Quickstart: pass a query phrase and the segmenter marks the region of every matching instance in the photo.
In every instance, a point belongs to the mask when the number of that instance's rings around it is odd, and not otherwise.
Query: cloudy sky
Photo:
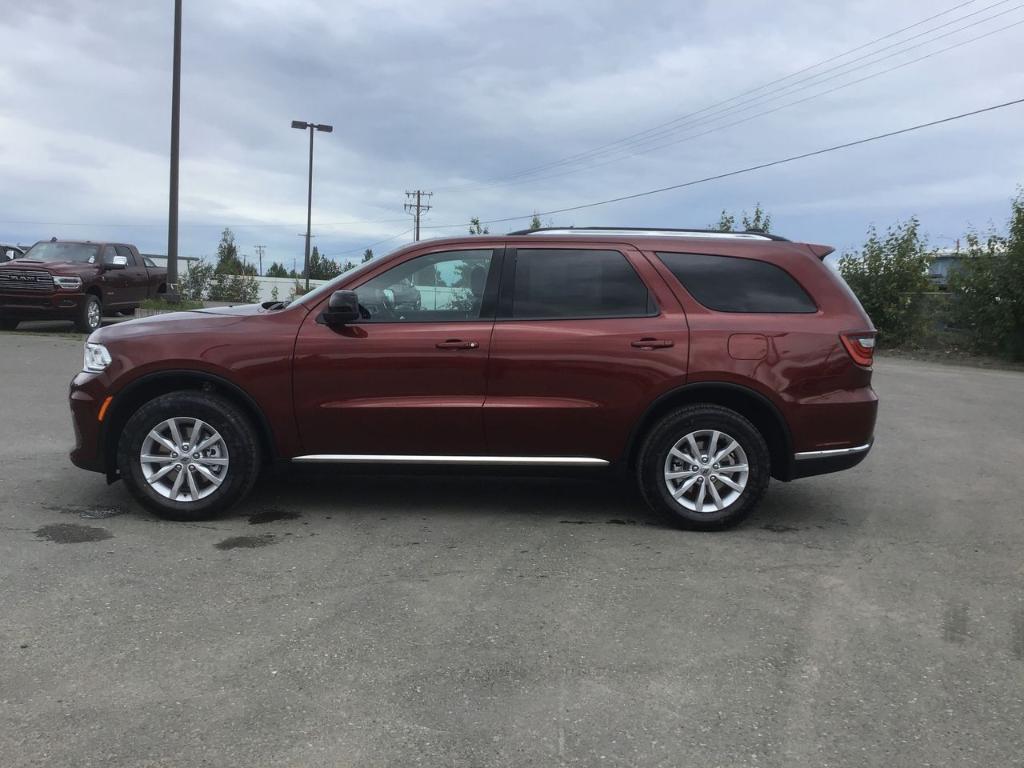
[[[332,123],[334,134],[317,134],[313,219],[317,245],[331,257],[354,258],[370,244],[378,254],[410,240],[405,190],[434,190],[425,236],[458,235],[472,215],[487,220],[542,212],[688,181],[1024,97],[1024,2],[889,1],[711,0],[516,0],[359,0],[185,0],[181,156],[181,253],[212,255],[222,227],[234,228],[243,254],[266,243],[266,260],[301,261],[306,189],[307,136],[290,128],[292,118]],[[6,4],[0,23],[5,52],[0,59],[0,241],[28,242],[53,236],[134,241],[146,252],[165,253],[173,6],[171,0],[39,0]],[[823,156],[618,204],[541,217],[556,225],[708,226],[723,208],[742,210],[759,201],[774,215],[774,230],[793,238],[854,247],[868,227],[917,214],[936,245],[945,245],[968,227],[1004,222],[1015,187],[1024,181],[1023,105]],[[497,233],[529,225],[526,219],[491,225]]]

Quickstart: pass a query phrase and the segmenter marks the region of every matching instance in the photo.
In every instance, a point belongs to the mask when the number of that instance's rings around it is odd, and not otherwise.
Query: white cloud
[[[1023,10],[848,76],[712,120],[707,112],[688,129],[664,135],[664,142],[693,138],[611,163],[625,153],[605,153],[585,165],[557,165],[527,183],[444,190],[508,175],[590,149],[704,107],[837,54],[939,11],[924,0],[896,5],[875,0],[844,6],[806,1],[680,4],[666,0],[629,5],[609,0],[585,3],[369,0],[353,3],[239,1],[186,5],[182,121],[182,247],[188,253],[210,253],[221,225],[236,226],[242,246],[266,242],[271,259],[301,251],[305,212],[306,138],[289,128],[291,118],[332,122],[336,133],[317,136],[314,225],[326,253],[345,251],[408,229],[402,208],[406,188],[438,189],[428,223],[449,223],[557,208],[692,179],[1014,98],[1022,93],[1024,70],[1018,57],[1024,26],[730,128],[726,124],[804,97],[1024,17]],[[147,250],[161,250],[165,241],[171,28],[170,8],[146,3],[49,1],[9,8],[0,22],[5,39],[20,41],[19,54],[0,63],[0,238],[26,241],[52,234],[131,237]],[[1004,219],[1007,199],[1024,175],[1024,156],[1018,146],[1022,107],[850,151],[624,204],[559,217],[557,223],[707,225],[721,209],[749,207],[759,200],[775,211],[778,228],[790,236],[840,244],[856,241],[867,225],[918,214],[927,228],[955,232],[972,222]],[[9,223],[23,220],[84,224],[71,230]],[[928,26],[984,8],[980,1]],[[340,226],[334,222],[395,220]]]

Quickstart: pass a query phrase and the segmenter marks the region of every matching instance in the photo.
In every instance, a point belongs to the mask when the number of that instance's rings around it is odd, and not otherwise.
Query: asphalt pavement
[[[71,425],[66,399],[68,382],[81,365],[81,339],[69,334],[0,333],[0,766],[466,766],[1024,766],[1024,374],[881,359],[874,377],[881,401],[876,448],[861,466],[850,472],[770,486],[761,510],[739,529],[710,535],[676,531],[650,516],[631,489],[611,477],[304,473],[262,480],[248,500],[226,518],[201,524],[164,523],[137,508],[123,487],[70,465]]]

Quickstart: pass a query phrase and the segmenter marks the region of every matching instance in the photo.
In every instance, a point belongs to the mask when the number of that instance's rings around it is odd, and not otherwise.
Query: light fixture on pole
[[[312,175],[313,169],[313,138],[315,130],[329,133],[333,131],[333,126],[324,124],[316,124],[303,121],[293,120],[290,126],[295,129],[309,130],[309,160],[308,183],[307,214],[307,226],[305,236],[305,251],[304,264],[305,288],[308,293],[309,287],[310,248],[311,228]]]

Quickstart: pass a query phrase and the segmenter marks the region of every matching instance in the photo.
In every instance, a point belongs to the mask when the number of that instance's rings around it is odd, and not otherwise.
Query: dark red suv
[[[772,477],[787,480],[854,467],[871,448],[878,400],[870,385],[875,329],[854,296],[822,259],[832,250],[761,233],[716,233],[690,230],[550,229],[417,243],[369,263],[290,303],[201,310],[132,321],[94,332],[86,344],[84,371],[72,380],[70,397],[77,443],[70,457],[77,466],[125,479],[136,498],[162,517],[183,520],[205,518],[225,509],[248,493],[261,467],[273,462],[619,467],[634,475],[648,504],[685,527],[709,529],[736,523],[755,507]]]

